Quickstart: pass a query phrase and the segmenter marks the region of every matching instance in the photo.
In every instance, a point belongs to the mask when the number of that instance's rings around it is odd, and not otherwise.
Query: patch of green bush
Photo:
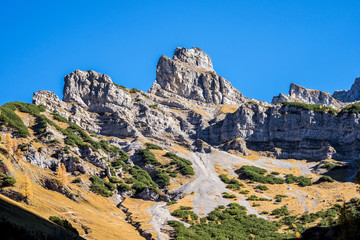
[[[127,192],[127,191],[131,191],[131,188],[128,184],[122,183],[116,188],[120,191]]]
[[[175,239],[182,240],[192,240],[215,239],[223,240],[228,239],[252,239],[251,234],[257,237],[254,239],[261,239],[276,240],[287,239],[291,236],[285,234],[281,234],[277,232],[279,228],[278,224],[275,222],[271,222],[262,218],[258,218],[254,215],[246,215],[246,208],[235,203],[231,203],[228,208],[219,208],[214,210],[205,218],[201,218],[199,224],[194,224],[187,228],[181,223],[177,221],[168,221],[168,224],[176,230]],[[187,217],[184,213],[183,217]]]
[[[340,112],[340,114],[343,113],[352,113],[359,114],[360,112],[360,102],[355,102],[357,103],[354,103],[350,105],[343,108]]]
[[[167,205],[169,206],[170,205],[176,204],[178,202],[176,201],[170,201],[165,204]]]
[[[15,185],[16,181],[16,179],[12,177],[8,176],[5,174],[0,173],[0,187],[10,187]]]
[[[323,113],[328,112],[333,114],[337,114],[339,112],[335,109],[331,108],[331,107],[320,104],[309,104],[298,102],[279,102],[279,104],[281,104],[285,106],[297,108],[301,108],[305,110],[317,112]]]
[[[271,212],[271,215],[281,216],[285,216],[290,215],[290,213],[286,206],[282,206],[282,207],[275,209]]]
[[[240,194],[242,194],[246,195],[251,191],[247,190],[242,190],[244,191],[240,191]]]
[[[150,164],[154,166],[161,166],[162,164],[158,161],[153,153],[148,149],[140,149],[138,152],[139,155],[142,156],[142,157],[147,164]]]
[[[287,195],[276,195],[275,198],[276,202],[282,202],[282,199],[288,197]]]
[[[281,178],[276,177],[272,175],[268,175],[266,176],[264,175],[267,171],[264,169],[253,166],[245,165],[240,168],[241,173],[250,179],[250,180],[261,183],[276,184],[283,184],[284,182],[285,181]]]
[[[180,157],[173,153],[168,152],[164,155],[167,157],[171,159],[172,159],[171,164],[177,165],[178,170],[180,171],[182,175],[193,175],[195,174],[193,168],[190,166],[192,165],[191,161],[188,160]]]
[[[224,192],[222,193],[224,198],[236,198],[236,196],[232,194],[226,193],[228,192]]]
[[[157,181],[161,184],[165,186],[169,186],[170,184],[170,178],[166,171],[164,170],[158,170],[156,174]]]
[[[307,186],[311,186],[312,184],[311,179],[306,177],[302,176],[297,177],[292,174],[287,174],[285,177],[285,181],[290,184],[295,183],[296,183],[300,186],[303,187]]]
[[[62,227],[71,231],[78,235],[79,235],[78,231],[65,219],[64,220],[59,218],[60,217],[54,216],[50,216],[49,219],[51,221]]]
[[[140,90],[135,88],[132,88],[130,91],[130,93],[136,93],[140,92]]]
[[[326,168],[328,170],[333,170],[331,169],[342,167],[342,165],[333,163],[326,161],[325,160],[321,166],[321,168]]]
[[[263,185],[258,185],[254,188],[257,189],[264,191],[269,190],[269,188],[267,186]]]
[[[98,194],[105,197],[109,197],[113,195],[112,191],[115,190],[115,186],[112,184],[105,181],[107,180],[102,179],[97,176],[94,175],[90,177],[90,180],[92,183],[90,187],[90,190],[97,194]]]
[[[336,181],[329,176],[323,175],[325,176],[320,177],[318,181],[321,182],[332,182]]]
[[[181,219],[186,222],[189,222],[193,220],[197,220],[199,216],[192,211],[191,211],[188,208],[184,209],[178,209],[170,214]],[[189,221],[189,216],[192,219],[190,220]]]
[[[163,148],[159,146],[149,142],[145,143],[145,144],[147,148],[147,149],[162,150],[163,150]]]
[[[76,178],[71,182],[76,183],[81,183],[82,181],[83,180],[79,177]]]

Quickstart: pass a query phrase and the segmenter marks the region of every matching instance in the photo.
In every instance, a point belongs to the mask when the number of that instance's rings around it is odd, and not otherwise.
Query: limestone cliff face
[[[212,108],[209,113],[206,107],[197,106],[185,101],[181,101],[177,99],[172,99],[162,98],[151,94],[147,94],[141,91],[133,93],[115,85],[107,75],[90,71],[83,71],[77,70],[65,77],[64,97],[62,102],[54,93],[47,91],[40,91],[35,93],[33,97],[33,103],[38,105],[43,104],[52,111],[58,113],[87,130],[100,134],[121,137],[151,137],[159,139],[170,139],[182,142],[186,145],[188,138],[196,134],[197,129],[208,124],[203,120],[216,112]],[[181,112],[177,111],[181,108]]]
[[[318,160],[332,157],[342,159],[357,159],[360,153],[360,115],[323,113],[285,106],[281,104],[271,105],[246,98],[227,81],[215,73],[209,56],[197,48],[188,49],[176,48],[173,59],[162,56],[158,63],[156,80],[149,92],[133,92],[115,85],[109,76],[91,71],[83,71],[77,70],[65,77],[64,98],[62,102],[54,93],[47,91],[40,91],[34,94],[34,104],[43,104],[51,110],[60,114],[87,130],[100,134],[121,137],[149,137],[171,144],[175,142],[196,150],[209,152],[213,146],[226,150],[235,149],[245,154],[250,150],[260,151],[264,154],[280,158],[289,158]],[[323,104],[341,108],[345,105],[326,92],[307,89],[292,83],[288,95],[281,94],[273,100],[273,103],[284,101],[297,101],[312,104]],[[223,112],[219,110],[223,104],[232,104],[235,109],[239,107],[235,112]],[[357,80],[348,94],[355,100]]]
[[[351,89],[349,90],[344,90],[336,91],[333,93],[333,97],[343,102],[350,102],[359,101],[360,99],[360,78],[356,78],[355,81],[351,87]]]
[[[131,101],[130,95],[125,92],[114,84],[109,76],[91,70],[85,71],[76,70],[72,73],[65,76],[65,84],[63,92],[63,102],[75,103],[83,107],[98,111],[109,105],[114,105],[129,106]]]
[[[172,59],[165,56],[162,56],[158,62],[156,74],[156,80],[149,92],[150,93],[160,96],[165,96],[169,93],[204,103],[215,104],[240,104],[248,100],[225,79],[215,73],[210,57],[201,50],[197,48],[188,49],[182,48],[177,48]]]
[[[340,107],[344,105],[344,104],[339,101],[332,96],[328,93],[322,91],[316,90],[307,89],[303,87],[293,83],[290,85],[289,94],[287,95],[281,94],[273,98],[272,103],[275,104],[282,101],[291,102],[296,102],[294,101],[303,102],[309,104],[321,104],[328,105],[334,107]]]
[[[289,158],[318,160],[332,157],[340,159],[359,159],[360,147],[359,141],[360,137],[360,115],[356,114],[342,114],[322,113],[281,105],[277,105],[270,108],[255,104],[248,103],[243,105],[234,114],[228,114],[224,120],[208,127],[199,133],[199,137],[213,145],[220,146],[240,138],[245,140],[247,148],[257,151],[265,151],[268,155],[280,158]]]

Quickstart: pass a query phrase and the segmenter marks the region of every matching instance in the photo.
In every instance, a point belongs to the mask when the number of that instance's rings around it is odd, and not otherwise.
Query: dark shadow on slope
[[[6,240],[20,240],[24,239],[29,240],[42,240],[49,239],[53,240],[76,239],[83,239],[83,238],[66,229],[63,228],[24,209],[2,199],[0,199],[0,238]]]

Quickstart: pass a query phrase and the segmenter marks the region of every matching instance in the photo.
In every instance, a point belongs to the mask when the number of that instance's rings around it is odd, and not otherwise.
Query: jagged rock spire
[[[187,48],[177,48],[174,53],[173,59],[169,58],[165,56],[161,56],[157,65],[156,80],[149,92],[161,96],[163,96],[169,93],[175,94],[185,98],[211,104],[240,104],[248,100],[225,79],[215,73],[212,65],[211,58],[199,48],[185,49]]]

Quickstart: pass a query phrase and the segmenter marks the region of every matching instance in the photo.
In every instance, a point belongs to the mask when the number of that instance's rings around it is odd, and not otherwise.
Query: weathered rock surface
[[[335,115],[330,113],[319,113],[302,109],[291,108],[284,106],[273,106],[246,98],[227,81],[215,73],[209,56],[197,48],[188,49],[177,48],[172,59],[162,56],[158,63],[156,80],[148,94],[141,92],[130,92],[115,85],[107,75],[94,72],[77,70],[65,77],[64,101],[60,100],[56,95],[48,91],[40,91],[34,94],[34,104],[43,104],[53,111],[57,112],[85,129],[99,134],[115,136],[121,138],[128,137],[139,138],[148,137],[159,140],[167,144],[175,142],[201,152],[212,152],[211,147],[217,146],[225,150],[235,149],[246,156],[252,150],[264,152],[268,155],[280,158],[303,158],[315,160],[331,157],[340,158],[356,158],[360,148],[357,143],[359,136],[358,114]],[[312,104],[323,104],[341,108],[344,104],[325,92],[307,89],[292,83],[288,95],[281,94],[273,99],[273,103],[281,101],[297,101]],[[218,105],[226,103],[241,107],[234,113],[225,113],[218,115]],[[134,151],[142,146],[140,142],[138,147],[122,146],[125,150]],[[352,96],[356,95],[357,80],[350,91]],[[96,166],[105,167],[99,162],[93,162]]]
[[[359,126],[360,115],[356,114],[338,114],[314,112],[298,108],[277,105],[271,108],[264,107],[257,104],[248,103],[243,105],[233,114],[228,114],[224,120],[208,127],[199,133],[199,137],[212,145],[221,146],[223,143],[228,150],[232,145],[228,143],[239,138],[246,140],[246,148],[257,151],[265,151],[271,156],[281,158],[288,158],[317,160],[329,158],[348,159],[359,159],[360,147],[359,143],[360,135],[360,124]],[[239,144],[234,147],[238,146],[240,152],[244,152],[244,146]]]
[[[333,93],[333,97],[343,102],[350,102],[359,101],[360,99],[360,78],[356,78],[355,81],[351,87],[351,89],[349,90],[344,90],[336,91]]]
[[[193,100],[205,103],[214,104],[240,104],[248,100],[225,79],[215,73],[213,69],[210,57],[201,50],[197,48],[188,49],[182,48],[177,48],[172,59],[162,55],[157,65],[156,80],[148,92],[160,96],[167,96],[167,92],[171,93]]]
[[[345,105],[333,97],[328,93],[322,91],[316,90],[307,89],[303,87],[293,83],[290,85],[289,94],[287,95],[281,94],[281,93],[277,96],[273,97],[272,103],[275,104],[282,101],[289,102],[298,102],[296,101],[303,102],[309,104],[321,104],[328,105],[334,107],[340,107]]]

